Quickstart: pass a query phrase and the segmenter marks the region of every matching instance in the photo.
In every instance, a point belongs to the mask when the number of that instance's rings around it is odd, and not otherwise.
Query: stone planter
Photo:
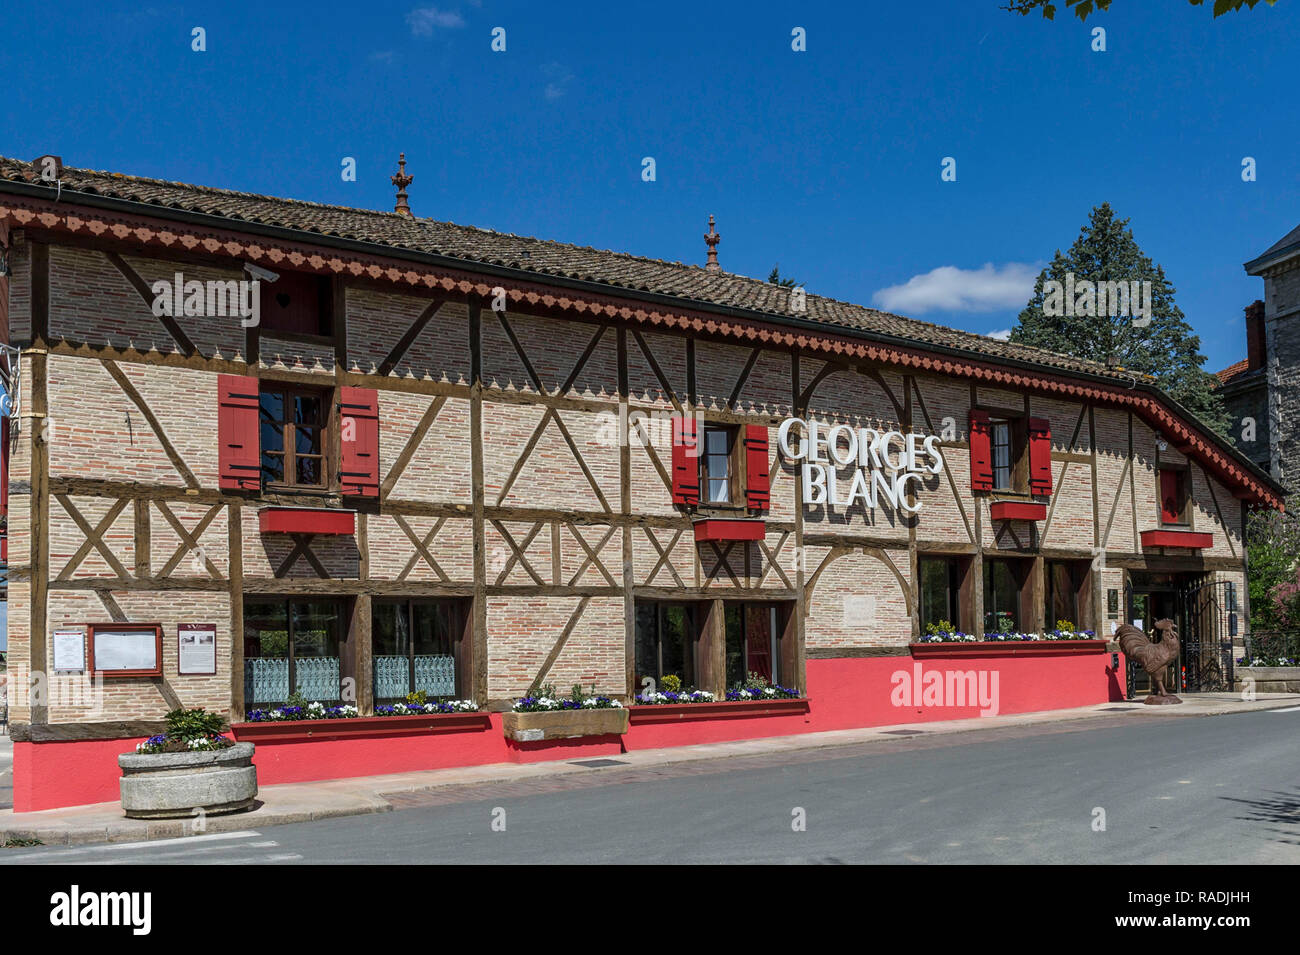
[[[629,730],[629,710],[625,708],[581,709],[529,712],[507,712],[503,714],[503,730],[506,737],[517,742],[528,742],[596,736],[623,735]]]
[[[123,775],[120,781],[120,798],[125,815],[131,819],[190,818],[196,809],[212,815],[236,812],[250,808],[258,791],[255,767],[251,761],[255,745],[245,742],[220,750],[175,753],[123,754],[117,758]]]
[[[1300,693],[1300,667],[1293,666],[1283,667],[1250,667],[1238,665],[1234,668],[1235,689],[1240,692],[1245,688],[1247,679],[1253,679],[1255,692]]]

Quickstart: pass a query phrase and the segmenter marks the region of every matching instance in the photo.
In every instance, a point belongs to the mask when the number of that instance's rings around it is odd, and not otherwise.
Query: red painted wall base
[[[1092,651],[978,656],[928,647],[925,656],[814,659],[807,662],[808,710],[756,715],[742,706],[709,719],[633,721],[625,737],[519,743],[505,739],[499,714],[491,714],[486,725],[445,733],[285,740],[256,743],[255,761],[260,786],[500,763],[519,763],[615,756],[623,752],[875,726],[979,717],[982,707],[924,690],[971,682],[957,679],[957,674],[972,674],[977,689],[982,672],[985,690],[998,688],[988,716],[1077,707],[1123,699],[1123,656],[1117,673],[1111,670],[1109,653]],[[115,801],[119,798],[117,755],[132,751],[140,738],[42,743],[14,742],[14,810],[20,812]]]

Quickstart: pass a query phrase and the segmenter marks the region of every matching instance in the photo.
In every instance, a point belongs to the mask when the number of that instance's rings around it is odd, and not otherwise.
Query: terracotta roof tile
[[[62,173],[62,195],[84,193],[255,224],[337,237],[341,239],[522,270],[542,276],[558,276],[622,289],[669,296],[688,302],[742,309],[776,317],[794,318],[909,340],[920,346],[940,346],[991,359],[1013,360],[1057,369],[1126,380],[1132,376],[1109,369],[1102,364],[913,319],[808,293],[804,313],[791,309],[791,290],[758,279],[682,264],[429,219],[261,195],[64,166]],[[30,181],[34,170],[30,163],[0,157],[0,180]]]

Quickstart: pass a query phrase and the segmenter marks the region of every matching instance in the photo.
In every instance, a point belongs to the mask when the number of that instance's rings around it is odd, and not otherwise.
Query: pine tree
[[[780,275],[778,262],[773,268],[768,278],[768,282],[783,287],[795,287],[799,284],[796,279],[788,278],[784,278]]]
[[[1057,249],[1050,264],[1040,273],[1031,298],[1012,331],[1011,340],[1149,375],[1161,389],[1215,432],[1231,440],[1228,430],[1230,421],[1220,396],[1212,390],[1217,379],[1201,367],[1206,357],[1200,353],[1200,341],[1175,302],[1175,290],[1163,271],[1138,246],[1126,219],[1117,218],[1107,202],[1093,209],[1088,222],[1066,254]],[[1125,313],[1111,316],[1095,294],[1089,303],[1086,283],[1104,283],[1151,282],[1149,323],[1134,322],[1139,303],[1133,302]],[[1047,286],[1048,281],[1075,288],[1074,314],[1065,314],[1060,286]]]

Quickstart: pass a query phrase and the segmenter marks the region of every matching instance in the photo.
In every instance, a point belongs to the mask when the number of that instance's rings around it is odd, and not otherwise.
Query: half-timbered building
[[[975,715],[971,706],[926,708],[896,697],[899,667],[1001,669],[1001,712],[1121,699],[1125,680],[1103,641],[1115,622],[1176,615],[1184,626],[1186,686],[1205,679],[1246,613],[1243,534],[1248,507],[1282,505],[1277,484],[1141,377],[1120,369],[924,323],[722,271],[712,233],[708,266],[690,266],[389,213],[342,208],[64,167],[0,160],[0,287],[14,404],[8,451],[9,664],[18,810],[116,798],[116,754],[155,731],[169,709],[200,706],[241,720],[290,697],[356,703],[358,720],[266,739],[257,760],[264,783],[547,756],[503,739],[497,713],[531,688],[580,686],[624,701],[667,677],[721,695],[751,676],[800,691],[800,699],[732,714],[720,704],[693,717],[637,706],[623,748]],[[477,723],[388,733],[371,717],[375,706],[417,693],[478,702]],[[1056,647],[1026,643],[968,653],[917,641],[944,620],[967,634],[1044,632],[1064,620],[1104,638]]]

